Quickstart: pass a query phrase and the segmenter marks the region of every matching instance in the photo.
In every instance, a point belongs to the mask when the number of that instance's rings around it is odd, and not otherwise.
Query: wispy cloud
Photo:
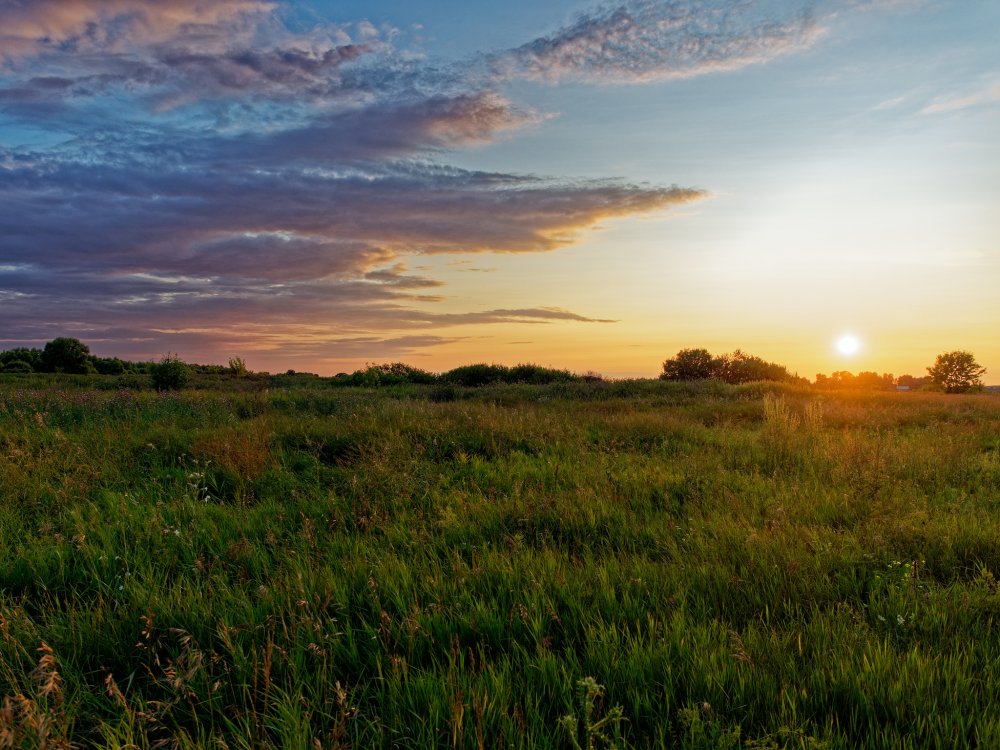
[[[491,58],[492,68],[502,77],[541,79],[556,82],[567,79],[613,83],[634,83],[696,76],[707,73],[732,70],[759,63],[808,47],[820,36],[822,30],[808,11],[800,10],[776,18],[770,9],[757,2],[722,2],[711,0],[633,0],[580,15],[573,23],[553,33]]]
[[[934,99],[921,109],[921,114],[938,114],[954,112],[980,106],[993,105],[1000,103],[1000,82],[994,81],[986,85],[973,90],[960,93],[951,93],[939,96]]]

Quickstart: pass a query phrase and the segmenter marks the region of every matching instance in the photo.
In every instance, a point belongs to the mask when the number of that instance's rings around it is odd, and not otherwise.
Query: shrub
[[[457,367],[442,374],[441,379],[446,382],[468,387],[476,387],[497,382],[507,382],[509,369],[501,365],[491,365],[482,363]]]
[[[566,370],[548,368],[533,364],[518,364],[509,370],[507,382],[538,384],[546,384],[562,382],[578,382],[581,378]]]
[[[31,373],[33,370],[30,364],[22,360],[13,360],[0,367],[4,373]]]
[[[397,361],[396,363],[370,364],[363,370],[358,370],[351,374],[339,373],[334,377],[333,384],[342,386],[373,387],[391,385],[416,384],[430,384],[436,382],[437,378],[434,374]]]
[[[168,353],[161,360],[150,367],[150,374],[152,385],[157,391],[182,389],[188,382],[192,373],[190,367],[175,355]]]
[[[229,373],[233,376],[238,378],[245,377],[250,373],[243,358],[239,357],[234,357],[229,359],[228,364]]]

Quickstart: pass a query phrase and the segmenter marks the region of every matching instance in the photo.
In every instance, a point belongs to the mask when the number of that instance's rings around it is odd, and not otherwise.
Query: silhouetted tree
[[[131,363],[127,362],[116,357],[110,358],[102,358],[91,356],[90,361],[98,373],[104,375],[121,375],[131,369]]]
[[[30,370],[38,370],[41,366],[41,360],[42,350],[33,348],[26,348],[21,347],[0,352],[0,364],[6,365],[11,362],[18,361],[26,363],[30,366]]]
[[[701,348],[681,349],[674,357],[663,362],[663,371],[659,379],[685,381],[707,379],[714,377],[718,374],[720,360],[712,356],[706,349]]]
[[[938,355],[934,365],[927,368],[929,374],[933,382],[944,389],[948,393],[959,393],[983,386],[981,377],[987,370],[977,363],[972,353],[965,351],[953,351]]]
[[[79,374],[88,372],[92,367],[88,368],[90,351],[88,347],[76,338],[60,337],[46,343],[41,355],[41,368],[48,372],[61,372]]]
[[[738,349],[730,355],[723,355],[718,361],[716,377],[732,384],[736,384],[759,381],[790,381],[794,379],[784,366],[766,361],[759,357],[747,354]]]

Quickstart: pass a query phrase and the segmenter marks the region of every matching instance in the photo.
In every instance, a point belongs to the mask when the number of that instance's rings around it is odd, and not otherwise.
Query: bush
[[[169,353],[158,363],[153,364],[150,368],[150,374],[152,385],[157,391],[170,390],[177,390],[185,387],[190,379],[192,369],[175,355]]]
[[[235,377],[240,378],[245,377],[250,374],[244,359],[240,357],[229,358],[228,365],[229,374]]]
[[[495,383],[509,383],[543,384],[575,382],[582,379],[568,371],[548,368],[532,364],[520,364],[511,368],[501,365],[480,363],[456,368],[441,375],[440,379],[445,382],[468,387],[477,387]]]
[[[29,373],[33,372],[33,369],[29,363],[22,360],[13,360],[0,367],[4,373]]]
[[[508,382],[508,368],[500,365],[490,365],[482,363],[458,367],[440,375],[443,381],[467,387],[476,387],[496,382]]]
[[[437,379],[434,374],[408,365],[400,362],[383,364],[369,364],[364,370],[358,370],[351,374],[338,373],[333,382],[337,385],[363,387],[374,387],[392,385],[417,384],[433,384]]]

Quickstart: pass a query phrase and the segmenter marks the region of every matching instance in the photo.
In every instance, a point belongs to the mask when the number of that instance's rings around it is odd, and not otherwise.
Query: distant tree
[[[127,362],[116,357],[112,358],[104,358],[91,356],[90,361],[98,373],[104,375],[120,375],[128,371],[131,363]]]
[[[983,386],[981,377],[987,370],[977,363],[972,353],[965,351],[951,351],[937,356],[935,364],[927,369],[933,383],[943,388],[948,393],[962,393]]]
[[[894,379],[892,375],[887,373],[880,375],[871,371],[862,371],[858,375],[855,381],[856,387],[862,390],[890,390],[894,388]]]
[[[663,362],[660,379],[686,381],[708,379],[716,376],[718,372],[720,361],[703,348],[681,349],[674,357]]]
[[[899,376],[896,380],[896,385],[916,389],[930,384],[932,381],[929,376],[916,377],[908,374],[904,374]]]
[[[716,377],[729,383],[736,384],[759,381],[790,381],[795,379],[784,366],[766,361],[759,357],[745,353],[738,349],[730,355],[724,355],[718,359]]]
[[[229,373],[235,377],[239,378],[247,376],[250,372],[247,367],[244,359],[239,357],[234,357],[229,359],[228,364]]]
[[[59,337],[46,343],[41,355],[41,369],[48,372],[61,372],[79,374],[88,372],[90,349],[77,338]]]
[[[33,348],[24,348],[22,347],[0,352],[0,363],[5,365],[10,362],[19,361],[27,363],[33,371],[41,368],[41,360],[42,350]]]
[[[191,368],[176,355],[169,353],[163,357],[159,363],[154,363],[150,368],[150,376],[153,387],[158,391],[182,389],[188,382],[191,375]]]

